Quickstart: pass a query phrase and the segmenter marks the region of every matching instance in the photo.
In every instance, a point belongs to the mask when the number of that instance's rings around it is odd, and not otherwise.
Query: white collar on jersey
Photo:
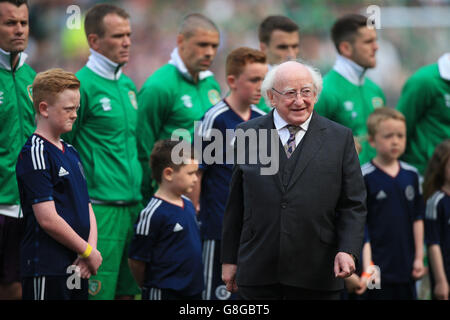
[[[118,80],[122,73],[122,69],[123,65],[120,65],[110,60],[101,54],[91,48],[90,50],[91,54],[86,65],[90,69],[95,73],[104,78],[111,80]]]
[[[175,48],[172,52],[170,58],[171,58],[168,63],[175,66],[178,70],[187,80],[192,81],[193,81],[192,75],[190,74],[185,65],[179,54],[178,49],[179,48]],[[214,76],[212,72],[208,70],[204,71],[199,72],[199,80],[202,80],[210,76]]]
[[[0,48],[0,68],[10,71],[12,70],[11,65],[11,53],[4,50]],[[24,63],[28,56],[26,53],[22,52],[19,53],[19,58],[18,63],[16,69],[17,71]]]
[[[333,69],[354,85],[360,86],[364,84],[364,75],[367,69],[362,67],[353,61],[341,55],[337,54],[337,58]]]
[[[450,80],[450,52],[449,52],[440,57],[438,61],[438,66],[439,72],[441,77],[446,80]]]

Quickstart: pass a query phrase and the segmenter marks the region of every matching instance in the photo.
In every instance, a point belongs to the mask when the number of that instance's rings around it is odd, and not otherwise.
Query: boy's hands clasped
[[[91,275],[96,275],[97,271],[101,264],[103,259],[100,252],[95,248],[88,244],[87,248],[84,253],[77,258],[73,264],[80,268],[80,275],[82,279],[89,279]]]

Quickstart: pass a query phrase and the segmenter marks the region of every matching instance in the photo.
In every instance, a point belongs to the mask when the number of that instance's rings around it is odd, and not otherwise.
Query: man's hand
[[[227,291],[232,292],[232,293],[237,292],[238,288],[235,280],[237,269],[237,265],[233,264],[222,264],[222,279],[224,282],[226,286]]]
[[[354,273],[355,269],[355,263],[351,255],[347,253],[343,252],[338,252],[335,258],[334,265],[334,267],[335,277],[340,278],[346,278],[350,276]]]

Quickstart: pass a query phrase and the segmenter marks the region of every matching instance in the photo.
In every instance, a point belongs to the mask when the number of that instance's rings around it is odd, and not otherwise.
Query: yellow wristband
[[[89,257],[89,256],[91,253],[93,248],[92,247],[88,242],[86,250],[80,255],[81,258],[85,258]]]

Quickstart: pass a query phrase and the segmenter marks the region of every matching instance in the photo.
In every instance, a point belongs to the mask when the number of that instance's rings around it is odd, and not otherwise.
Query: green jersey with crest
[[[140,189],[142,178],[142,170],[138,160],[136,142],[136,132],[138,108],[135,86],[131,79],[122,73],[116,81],[102,77],[86,66],[75,74],[81,82],[80,95],[81,93],[80,108],[72,131],[62,137],[74,146],[80,154],[88,184],[89,195],[91,199],[104,202],[121,203],[130,203],[142,200]]]
[[[169,63],[154,72],[145,82],[138,95],[139,112],[138,129],[138,147],[139,157],[143,170],[142,194],[147,203],[154,191],[151,180],[151,173],[149,165],[150,154],[156,141],[171,138],[172,134],[192,140],[194,129],[194,122],[199,121],[210,107],[220,101],[220,87],[211,72],[207,77],[201,78],[195,83],[183,75],[176,66]],[[178,129],[185,129],[182,131],[174,132]]]
[[[323,84],[323,89],[315,108],[319,114],[326,117],[351,129],[355,137],[361,144],[362,150],[359,156],[360,163],[363,164],[371,160],[375,155],[375,150],[369,145],[367,137],[367,127],[366,123],[369,115],[377,108],[385,105],[385,97],[381,89],[372,81],[369,78],[365,77],[363,84],[358,86],[349,81],[333,69],[324,77]]]
[[[15,170],[18,155],[26,141],[35,129],[35,114],[32,101],[31,87],[36,73],[30,66],[24,63],[26,55],[22,53],[15,71],[10,66],[10,61],[5,61],[7,57],[2,57],[2,62],[0,65],[0,158],[0,205],[18,205],[20,202]],[[2,214],[18,217],[16,212],[10,214],[2,209],[0,212]]]
[[[409,79],[404,86],[397,107],[398,110],[403,113],[406,119],[407,127],[407,147],[403,159],[418,169],[421,174],[424,174],[428,161],[431,157],[436,146],[444,140],[450,138],[450,61],[447,64],[448,79],[443,78],[439,71],[438,64],[436,63],[422,67],[414,74]],[[450,60],[450,54],[446,54],[448,58]],[[444,69],[440,72],[444,73]]]

